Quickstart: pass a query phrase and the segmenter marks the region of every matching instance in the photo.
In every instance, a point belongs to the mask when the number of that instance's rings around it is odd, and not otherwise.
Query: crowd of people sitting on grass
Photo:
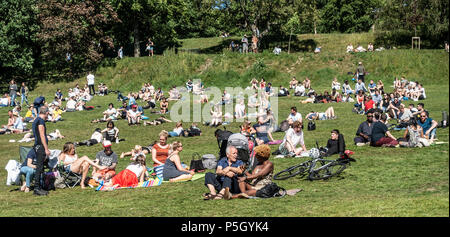
[[[406,102],[426,99],[425,89],[418,81],[409,81],[404,78],[394,80],[392,93],[386,93],[387,89],[381,80],[376,83],[371,79],[366,87],[364,80],[365,70],[360,62],[352,80],[346,80],[341,84],[336,77],[332,79],[330,92],[317,93],[312,87],[314,83],[307,77],[302,81],[298,81],[296,77],[292,77],[287,88],[280,84],[277,91],[264,78],[251,80],[248,89],[253,91],[246,103],[243,95],[232,95],[225,90],[220,101],[211,102],[211,120],[204,124],[214,127],[221,126],[226,118],[245,119],[238,132],[248,137],[253,137],[255,142],[249,138],[249,146],[253,147],[257,166],[250,172],[246,169],[246,165],[238,157],[237,149],[231,145],[226,148],[226,157],[219,157],[215,173],[205,173],[205,185],[209,192],[203,195],[205,200],[244,198],[254,197],[259,190],[272,183],[274,165],[269,159],[271,154],[278,158],[308,156],[308,149],[305,144],[303,124],[307,121],[338,119],[334,107],[330,106],[323,112],[311,111],[304,116],[305,121],[296,106],[292,106],[286,118],[278,124],[271,110],[270,97],[288,97],[293,96],[306,97],[299,103],[325,103],[354,102],[354,112],[366,115],[367,119],[356,128],[355,146],[369,145],[375,147],[421,147],[428,146],[436,140],[437,121],[430,118],[423,103],[413,104]],[[163,116],[169,112],[169,101],[180,100],[182,89],[201,97],[199,103],[209,103],[203,83],[189,79],[183,87],[172,86],[167,97],[161,88],[156,88],[150,83],[145,83],[139,92],[129,92],[125,97],[121,92],[117,92],[117,99],[123,105],[116,109],[113,103],[109,103],[107,108],[93,123],[106,122],[106,129],[96,128],[89,139],[65,143],[58,161],[66,171],[81,174],[81,188],[103,186],[107,191],[122,187],[134,187],[153,176],[161,177],[165,181],[175,182],[192,179],[195,172],[180,161],[184,145],[177,140],[169,145],[167,141],[169,137],[190,137],[199,136],[203,133],[195,122],[187,130],[181,122],[176,122],[170,131],[162,130],[159,134],[159,140],[149,144],[136,144],[131,151],[123,152],[118,156],[112,149],[112,144],[124,141],[115,122],[120,119],[126,120],[129,125],[155,126],[174,122]],[[78,85],[70,89],[66,98],[58,88],[53,103],[47,104],[44,98],[28,106],[25,118],[20,118],[21,106],[17,104],[13,110],[9,110],[7,124],[2,126],[0,134],[11,133],[26,133],[22,141],[31,141],[35,138],[23,123],[33,122],[42,106],[50,109],[45,121],[52,122],[61,121],[64,112],[94,109],[84,104],[93,98],[92,89],[87,85],[81,90]],[[346,148],[343,134],[334,128],[326,145],[324,157],[344,153]],[[25,193],[29,190],[34,168],[33,161],[36,155],[31,152],[27,155],[28,160],[22,165],[26,180],[21,188]],[[93,160],[86,156],[79,157],[76,152],[76,146],[92,146],[100,143],[103,147]],[[222,114],[222,105],[231,104],[236,101],[234,114]],[[116,174],[116,165],[126,157],[130,157],[129,162],[125,169]],[[162,115],[150,122],[144,114],[145,109]],[[57,130],[47,136],[49,140],[66,138]],[[108,88],[103,83],[98,86],[98,95],[108,95]],[[283,140],[275,140],[272,135],[276,132],[284,132]],[[392,135],[391,130],[402,130],[402,136],[397,138]],[[252,125],[250,118],[256,118],[256,122]],[[269,145],[277,145],[273,152]],[[348,81],[354,82],[354,91]],[[138,101],[142,102],[146,106],[138,106]],[[155,111],[158,103],[160,111]],[[62,101],[67,101],[64,108]],[[90,166],[94,170],[89,173]]]

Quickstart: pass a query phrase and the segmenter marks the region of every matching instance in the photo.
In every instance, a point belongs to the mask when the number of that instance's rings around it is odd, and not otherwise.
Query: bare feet
[[[24,192],[27,187],[26,188],[26,183],[25,183],[21,186],[20,191]]]

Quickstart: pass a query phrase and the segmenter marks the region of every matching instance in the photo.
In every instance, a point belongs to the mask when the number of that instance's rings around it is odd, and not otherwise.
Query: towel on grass
[[[95,190],[98,191],[110,191],[118,189],[131,188],[146,188],[150,187],[157,186],[161,185],[163,179],[157,176],[153,179],[138,183],[138,185],[134,187],[120,187],[116,188],[110,187],[105,187],[102,182]]]
[[[176,181],[176,182],[180,182],[193,181],[200,179],[205,177],[205,173],[195,173],[191,179],[185,180]],[[163,181],[164,183],[169,182],[171,181]]]

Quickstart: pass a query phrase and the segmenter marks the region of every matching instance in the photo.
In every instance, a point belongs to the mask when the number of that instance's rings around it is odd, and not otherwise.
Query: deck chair
[[[27,155],[32,148],[33,147],[23,146],[19,146],[19,157],[20,155],[19,161],[21,164],[24,163],[27,158]]]
[[[71,171],[67,172],[67,171],[64,167],[64,165],[58,164],[57,166],[57,170],[58,170],[61,176],[64,180],[64,183],[67,187],[72,188],[73,188],[79,184],[80,184],[82,177],[82,175]]]

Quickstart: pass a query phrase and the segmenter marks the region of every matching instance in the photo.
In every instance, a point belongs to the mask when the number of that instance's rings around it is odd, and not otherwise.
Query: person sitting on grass
[[[232,195],[231,199],[240,198],[247,198],[250,196],[256,196],[257,191],[272,183],[272,178],[274,169],[274,165],[269,159],[271,152],[271,148],[267,145],[260,145],[254,149],[257,165],[250,174],[249,172],[244,172],[244,176],[238,178],[238,182],[240,193],[238,194]],[[229,194],[225,193],[226,196],[225,199],[229,199]]]
[[[146,164],[144,155],[138,155],[136,160],[131,163],[123,170],[113,177],[107,182],[104,183],[105,190],[112,190],[116,188],[136,187],[140,183],[144,182],[144,179],[146,171]]]
[[[162,97],[160,104],[160,113],[162,114],[164,114],[168,113],[168,108],[169,104],[166,98]]]
[[[159,166],[164,164],[166,160],[169,155],[169,145],[167,144],[168,132],[164,130],[160,132],[159,137],[159,142],[153,145],[151,152],[152,152],[152,157],[153,163],[154,161],[153,167]]]
[[[302,123],[299,121],[297,121],[292,124],[292,127],[287,130],[284,138],[282,143],[280,145],[277,153],[281,154],[280,155],[279,158],[286,156],[292,157],[301,155],[301,153],[306,151],[306,147],[304,141],[303,133],[302,128]],[[302,146],[297,148],[297,144],[298,145]]]
[[[137,105],[135,104],[131,106],[131,110],[128,110],[127,115],[128,125],[136,125],[140,124],[141,116],[142,113],[137,111]]]
[[[163,171],[163,177],[164,181],[168,181],[173,182],[185,180],[190,180],[195,173],[194,171],[190,171],[185,168],[182,166],[179,154],[183,150],[183,146],[181,142],[177,141],[176,141],[171,144],[171,151],[172,151],[166,160]]]
[[[420,113],[420,119],[417,121],[420,126],[421,126],[423,130],[424,136],[432,142],[436,139],[436,129],[438,125],[438,123],[434,120],[433,119],[428,117],[428,112],[424,111]]]
[[[176,137],[180,136],[184,129],[183,130],[182,124],[181,122],[177,122],[175,128],[171,131],[168,132],[170,138],[171,137]]]
[[[306,116],[307,119],[310,120],[323,120],[336,119],[335,113],[333,107],[329,107],[326,111],[322,113],[323,112],[316,112],[312,111],[308,114]]]
[[[110,103],[107,110],[103,112],[103,120],[98,121],[101,122],[107,122],[113,120],[117,120],[118,111],[115,109],[113,103]]]
[[[210,126],[216,127],[222,124],[222,112],[219,106],[215,105],[213,110],[212,108],[210,112],[211,114],[211,121]]]
[[[73,143],[67,142],[64,146],[62,152],[58,158],[58,162],[59,162],[63,165],[66,172],[73,172],[82,175],[80,185],[82,189],[85,189],[85,180],[90,167],[93,166],[100,170],[106,168],[105,166],[100,166],[95,163],[86,156],[79,158],[78,157],[75,151],[75,147]]]
[[[226,149],[226,156],[220,159],[217,164],[216,173],[212,173],[208,172],[205,176],[205,186],[209,189],[210,193],[203,194],[204,200],[216,200],[226,198],[231,198],[231,194],[230,196],[229,193],[240,193],[238,181],[237,176],[243,173],[244,167],[243,168],[244,163],[240,160],[237,159],[237,155],[238,151],[234,146],[229,145]]]
[[[27,154],[26,158],[20,169],[20,173],[25,175],[25,181],[22,186],[21,185],[20,191],[27,192],[31,191],[30,190],[31,184],[34,178],[34,176],[36,169],[36,162],[37,164],[36,157],[36,153],[34,149],[30,149],[30,150]]]
[[[383,114],[379,115],[377,112],[375,119],[378,121],[373,124],[373,125],[371,137],[371,145],[377,147],[396,147],[398,146],[398,142],[396,138],[389,132],[387,127],[386,125],[387,115],[383,113]]]
[[[256,138],[255,139],[258,145],[265,144],[266,144],[271,141],[274,141],[270,131],[270,127],[268,122],[269,121],[265,122],[263,117],[259,115],[257,124],[254,124],[253,126],[256,136]]]
[[[423,132],[423,128],[419,125],[418,126],[417,120],[413,119],[409,121],[409,125],[404,133],[404,135],[402,141],[399,141],[399,145],[402,147],[412,147],[410,148],[417,147],[425,147],[430,146],[430,142],[429,141],[425,136]]]
[[[327,150],[324,156],[327,157],[336,154],[343,155],[345,151],[345,141],[343,135],[341,134],[340,133],[338,129],[333,129],[331,132],[331,137],[328,141],[326,146]]]
[[[103,143],[104,150],[99,152],[96,154],[96,158],[94,162],[99,166],[101,166],[101,170],[95,166],[93,167],[92,176],[93,179],[98,182],[104,181],[105,182],[109,181],[116,173],[115,170],[116,167],[118,162],[118,158],[116,153],[112,150],[112,145],[110,141],[106,140]]]
[[[107,141],[119,143],[119,139],[118,135],[119,133],[119,129],[116,127],[115,126],[113,121],[109,121],[107,124],[106,128],[103,130],[101,132],[103,136],[104,140],[109,140]]]
[[[363,146],[370,143],[371,139],[372,130],[374,121],[374,115],[373,110],[369,110],[366,115],[367,117],[366,121],[360,124],[358,128],[356,133],[356,137],[354,139],[355,144],[358,146]]]
[[[291,112],[287,118],[286,119],[291,126],[294,122],[298,121],[301,122],[302,122],[302,116],[301,114],[297,112],[297,108],[295,107],[291,107]]]

